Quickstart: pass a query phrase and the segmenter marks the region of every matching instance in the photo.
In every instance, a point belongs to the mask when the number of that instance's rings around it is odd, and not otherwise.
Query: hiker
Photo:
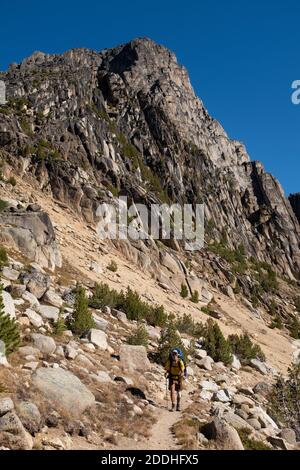
[[[175,406],[176,392],[177,394],[177,402],[176,411],[180,411],[180,401],[181,397],[182,383],[184,375],[185,367],[184,363],[180,357],[179,358],[179,353],[177,349],[173,349],[167,362],[165,366],[166,372],[166,377],[169,381],[169,389],[171,398],[172,406],[171,411],[175,411]]]

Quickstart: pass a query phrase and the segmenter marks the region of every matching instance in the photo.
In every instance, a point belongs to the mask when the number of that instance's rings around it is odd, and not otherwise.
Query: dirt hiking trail
[[[172,432],[172,426],[182,418],[184,410],[192,403],[187,394],[185,393],[182,398],[182,409],[180,412],[176,411],[172,412],[170,410],[170,398],[168,401],[168,408],[166,401],[159,403],[159,404],[155,413],[155,417],[157,420],[152,427],[150,437],[137,442],[126,438],[121,439],[118,445],[118,450],[180,450],[180,446],[176,442],[175,436]]]

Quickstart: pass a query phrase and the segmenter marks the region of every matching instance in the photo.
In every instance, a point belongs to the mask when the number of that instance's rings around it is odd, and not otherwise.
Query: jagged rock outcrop
[[[53,271],[57,267],[61,267],[62,262],[60,252],[56,242],[54,230],[48,214],[44,212],[37,206],[29,205],[27,209],[21,208],[17,209],[13,207],[9,207],[0,213],[0,241],[4,242],[13,246],[21,250],[23,254],[31,260],[39,263],[42,267],[47,268]],[[37,275],[42,276],[39,272]]]
[[[94,221],[96,210],[100,202],[113,200],[113,194],[125,194],[137,202],[170,201],[195,204],[204,201],[206,217],[213,239],[220,239],[222,233],[227,232],[229,245],[235,249],[242,243],[247,253],[271,264],[280,272],[292,278],[300,274],[300,225],[278,181],[265,171],[259,162],[251,162],[243,145],[235,140],[230,140],[221,125],[209,115],[200,99],[196,97],[185,69],[178,64],[175,55],[148,39],[137,39],[125,45],[98,53],[84,49],[71,50],[60,56],[37,53],[0,75],[6,84],[8,101],[4,114],[0,114],[0,143],[3,158],[19,168],[20,172],[33,174],[43,189],[52,192],[53,197],[71,205],[89,222]]]

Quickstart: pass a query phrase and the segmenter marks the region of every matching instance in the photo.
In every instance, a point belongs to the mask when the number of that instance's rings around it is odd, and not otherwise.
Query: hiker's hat
[[[174,349],[172,351],[173,354],[177,354],[178,356],[178,353],[179,355],[178,350]]]

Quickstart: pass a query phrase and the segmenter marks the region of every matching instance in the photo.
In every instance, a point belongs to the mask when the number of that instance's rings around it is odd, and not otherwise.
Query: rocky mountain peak
[[[144,74],[155,72],[155,65],[163,69],[171,65],[176,66],[177,64],[177,60],[175,55],[167,49],[148,38],[137,38],[125,44],[112,49],[109,49],[99,54],[107,55],[108,68],[111,72],[120,74],[124,72],[132,69],[135,65],[144,66]]]
[[[219,241],[222,233],[226,232],[230,248],[235,249],[242,244],[248,254],[274,265],[275,269],[291,277],[298,276],[300,271],[299,222],[278,181],[264,170],[263,165],[250,159],[243,144],[229,138],[220,124],[210,116],[192,88],[187,71],[178,63],[174,54],[147,38],[140,38],[118,47],[100,52],[84,49],[73,49],[61,55],[53,55],[37,52],[20,64],[12,66],[2,77],[6,84],[8,103],[0,115],[0,144],[3,155],[16,165],[21,172],[31,174],[38,180],[40,187],[52,193],[55,198],[69,204],[89,222],[94,221],[96,209],[107,187],[113,187],[117,195],[120,191],[148,204],[153,200],[196,204],[205,201],[206,218],[212,231],[207,237]]]

